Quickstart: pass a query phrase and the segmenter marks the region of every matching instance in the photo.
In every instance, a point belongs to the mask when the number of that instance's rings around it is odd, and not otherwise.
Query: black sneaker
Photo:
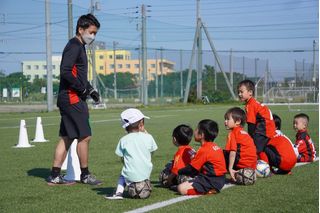
[[[98,180],[97,180],[95,176],[91,174],[90,174],[83,176],[81,174],[81,183],[92,185],[98,185],[102,184],[102,181]]]
[[[59,175],[59,176],[52,178],[54,177],[50,176],[46,179],[47,184],[51,186],[58,185],[72,185],[76,183],[75,181],[69,181],[64,179],[62,175]]]

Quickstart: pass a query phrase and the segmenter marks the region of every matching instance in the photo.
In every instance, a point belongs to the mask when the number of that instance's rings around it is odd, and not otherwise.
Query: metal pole
[[[297,82],[298,84],[297,80],[298,82],[297,73],[297,62],[298,61],[294,60],[295,70],[295,87],[297,87]]]
[[[242,79],[245,80],[245,58],[243,55],[243,68]]]
[[[163,98],[163,49],[161,46],[160,51],[160,71],[161,75],[160,84],[160,96],[162,100]]]
[[[229,63],[230,71],[230,82],[232,89],[233,87],[233,83],[234,85],[233,80],[233,58],[232,54],[233,56],[232,47],[230,50],[230,56],[229,61],[230,65]]]
[[[317,43],[315,39],[313,42],[313,76],[312,80],[314,84],[315,88],[316,86],[316,43]]]
[[[72,0],[68,0],[68,35],[69,41],[73,36],[73,21],[72,6]]]
[[[197,99],[199,99],[199,101],[202,97],[202,28],[200,14],[200,0],[197,0],[197,22],[199,22],[198,26],[200,27],[199,32],[198,30],[197,41]]]
[[[142,63],[143,81],[143,103],[144,105],[148,105],[148,92],[147,69],[147,57],[146,38],[146,14],[145,5],[143,4],[141,9],[142,17],[142,42],[141,40],[142,46]]]
[[[47,0],[45,2],[45,15],[46,43],[46,53],[47,73],[47,108],[49,112],[53,111],[53,93],[52,74],[52,57],[51,38],[51,34],[50,11],[50,2],[51,1]]]
[[[302,72],[302,87],[304,87],[304,81],[305,67],[305,59],[303,59]]]
[[[183,98],[183,72],[182,57],[182,50],[180,50],[180,97]]]
[[[257,68],[258,70],[257,66],[259,66],[257,64],[259,59],[257,58],[253,59],[255,60],[255,77],[254,75],[255,80],[254,80],[257,85],[258,78],[257,80]]]
[[[113,51],[114,67],[114,98],[117,99],[117,76],[116,65],[117,67],[116,60],[116,49],[115,51],[117,43],[118,42],[113,41]]]
[[[158,61],[157,48],[155,51],[156,65],[155,74],[156,72],[155,81],[155,98],[157,99],[159,98],[158,95],[159,97],[158,92]]]
[[[217,61],[218,60],[214,59],[215,60],[214,73],[214,91],[218,90],[217,89]]]
[[[92,71],[92,85],[94,89],[97,89],[96,73],[95,58],[95,42],[94,42],[88,46],[91,51],[92,68],[91,73]],[[91,5],[90,12],[93,16],[94,15],[95,7],[95,1],[93,0],[91,0]]]

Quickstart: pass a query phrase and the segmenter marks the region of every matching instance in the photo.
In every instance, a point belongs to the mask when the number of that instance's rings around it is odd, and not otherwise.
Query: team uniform
[[[253,139],[256,146],[257,152],[258,153],[260,153],[264,148],[268,142],[270,138],[274,137],[276,134],[276,130],[274,121],[271,112],[267,106],[262,104],[256,100],[252,97],[247,102],[245,108],[247,117],[247,123],[250,123],[255,124],[255,130],[253,135]]]
[[[87,57],[85,47],[75,36],[68,42],[63,51],[61,64],[60,67],[60,79],[59,92],[57,102],[61,115],[61,119],[59,135],[62,136],[66,136],[71,139],[79,138],[89,136],[91,136],[91,129],[89,123],[89,116],[88,107],[86,102],[86,96],[83,95],[83,92],[92,87],[89,83],[87,78],[88,66]]]
[[[291,170],[295,165],[297,161],[297,156],[295,152],[294,148],[290,139],[283,135],[277,135],[270,140],[265,148],[264,152],[261,153],[261,160],[263,160],[267,162],[271,167],[275,167],[279,169],[276,173],[282,174],[286,174],[291,171]]]
[[[231,132],[229,132],[225,149],[225,153],[226,165],[227,167],[229,163],[229,155],[230,151],[232,151],[236,152],[236,156],[234,164],[233,169],[238,170],[244,168],[250,168],[255,169],[256,167],[257,159],[256,148],[254,144],[253,140],[247,132],[243,130],[243,127],[239,126],[234,128],[233,128]]]
[[[314,161],[316,157],[316,153],[314,145],[307,131],[305,130],[301,130],[297,132],[296,137],[295,146],[298,150],[299,154],[297,161],[300,162],[312,162]]]
[[[185,146],[180,146],[174,156],[173,165],[171,169],[171,172],[177,176],[180,169],[183,168],[190,163],[195,154],[195,150],[190,146],[188,145],[183,145]]]
[[[199,193],[205,194],[206,193],[213,189],[217,190],[219,193],[225,183],[225,175],[227,171],[224,156],[223,151],[216,143],[212,142],[205,142],[199,149],[196,153],[195,157],[191,161],[190,165],[200,173],[193,179],[188,182],[191,182],[194,189]]]

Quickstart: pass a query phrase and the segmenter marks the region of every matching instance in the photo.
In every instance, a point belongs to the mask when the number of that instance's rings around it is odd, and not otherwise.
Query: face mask
[[[85,43],[85,44],[90,45],[95,39],[95,35],[94,34],[90,34],[85,32],[83,36],[82,34],[82,38]]]

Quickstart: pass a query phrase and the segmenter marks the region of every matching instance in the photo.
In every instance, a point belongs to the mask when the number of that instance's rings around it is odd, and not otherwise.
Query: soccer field
[[[166,163],[173,158],[176,148],[172,143],[171,135],[173,128],[182,123],[188,124],[195,128],[198,121],[207,118],[217,121],[219,125],[219,135],[215,141],[224,149],[227,132],[224,126],[224,112],[234,105],[191,105],[187,106],[173,106],[141,108],[142,113],[152,118],[144,122],[147,130],[155,139],[159,148],[153,155],[153,161],[154,167],[151,178],[153,189],[151,197],[145,200],[125,199],[121,201],[112,201],[104,199],[104,194],[112,194],[122,167],[121,161],[114,153],[118,141],[125,133],[120,124],[120,114],[123,109],[112,109],[91,111],[90,118],[93,135],[90,147],[89,170],[104,182],[102,186],[92,187],[80,183],[70,186],[47,186],[45,179],[50,173],[53,157],[53,153],[58,140],[58,134],[60,119],[59,112],[43,113],[21,113],[1,114],[0,123],[1,146],[0,151],[1,160],[0,165],[1,170],[0,181],[1,185],[0,204],[0,212],[124,212],[181,196],[173,192],[158,186],[158,175]],[[279,176],[273,176],[269,178],[259,178],[253,186],[237,186],[225,189],[220,194],[201,197],[180,202],[153,211],[156,212],[319,212],[319,162],[294,168],[291,175]],[[303,112],[310,116],[309,132],[318,152],[319,148],[319,115],[318,106],[307,106],[299,107],[300,111],[289,111],[287,106],[270,106],[272,112],[279,115],[282,119],[282,130],[293,142],[296,136],[292,126],[293,115]],[[37,115],[42,117],[45,138],[51,141],[46,143],[32,143],[35,147],[18,149],[11,147],[18,143],[20,119],[26,119],[29,140],[34,139],[36,119]],[[192,140],[191,145],[197,150],[199,145]]]

